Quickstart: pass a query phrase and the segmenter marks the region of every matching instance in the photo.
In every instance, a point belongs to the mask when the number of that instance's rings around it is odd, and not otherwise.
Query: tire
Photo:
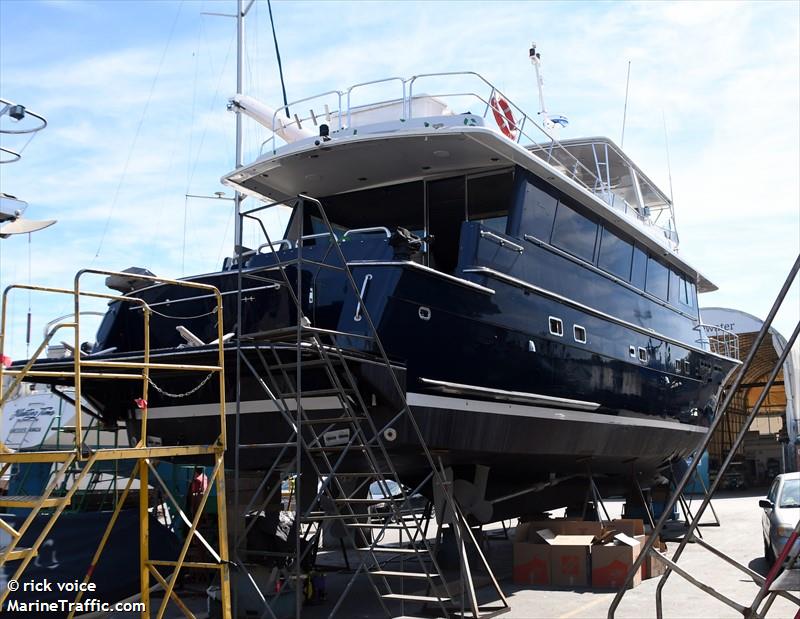
[[[768,540],[764,537],[764,557],[770,567],[775,561],[775,557]]]

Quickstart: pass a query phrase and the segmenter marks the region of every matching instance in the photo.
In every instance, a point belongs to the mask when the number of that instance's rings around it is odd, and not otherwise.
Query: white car
[[[777,475],[766,498],[759,501],[759,506],[763,508],[762,523],[764,546],[764,555],[770,564],[779,556],[800,519],[800,472]],[[800,545],[800,539],[795,544],[795,549]]]

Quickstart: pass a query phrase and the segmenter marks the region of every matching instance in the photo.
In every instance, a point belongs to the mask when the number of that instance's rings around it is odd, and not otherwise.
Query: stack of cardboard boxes
[[[564,519],[521,522],[517,527],[513,549],[513,579],[516,584],[571,587],[590,587],[604,589],[619,589],[624,583],[628,570],[638,556],[645,539],[642,520],[624,519],[615,520],[605,526],[598,522],[588,522]],[[636,586],[644,579],[663,574],[663,563],[651,555],[644,561],[631,586]],[[667,549],[660,541],[654,549],[662,552]]]

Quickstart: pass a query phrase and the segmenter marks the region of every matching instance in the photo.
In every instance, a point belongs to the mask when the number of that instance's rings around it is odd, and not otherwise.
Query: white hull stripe
[[[707,433],[705,428],[670,421],[601,414],[575,410],[559,409],[508,403],[492,402],[415,393],[407,393],[407,403],[413,407],[423,407],[458,411],[484,413],[558,421],[568,421],[612,425],[659,428],[685,432]],[[218,416],[219,408],[217,404],[195,405],[151,408],[148,412],[148,419],[171,419]],[[240,408],[241,414],[275,413],[279,410],[277,405],[269,399],[241,402]],[[340,410],[339,401],[334,397],[303,398],[303,407],[308,411]],[[229,401],[226,405],[226,415],[235,415],[236,404]],[[290,410],[295,410],[295,400],[286,400]],[[136,418],[140,418],[139,410]]]
[[[168,419],[219,416],[219,403],[164,407],[153,407],[148,410],[148,419]],[[241,401],[240,408],[241,414],[267,413],[274,413],[279,411],[279,406],[271,400]],[[305,410],[329,410],[341,408],[338,398],[331,396],[326,397],[315,397],[302,399],[302,403]],[[232,416],[236,414],[236,402],[226,402],[226,414]],[[286,405],[291,410],[296,410],[296,404],[294,399],[286,399]],[[136,415],[137,419],[141,418],[141,411],[137,410]]]
[[[573,410],[559,409],[508,403],[492,402],[415,393],[408,393],[407,401],[410,406],[423,407],[524,417],[547,420],[592,423],[610,425],[648,427],[705,434],[707,429],[677,422],[622,416],[617,416]]]

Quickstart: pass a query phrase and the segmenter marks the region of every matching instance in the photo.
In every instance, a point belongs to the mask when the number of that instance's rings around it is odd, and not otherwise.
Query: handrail
[[[716,325],[705,324],[701,322],[693,328],[701,335],[696,342],[701,345],[707,345],[710,351],[736,359],[740,358],[739,336],[733,332]]]
[[[281,239],[279,240],[262,244],[257,247],[256,252],[257,254],[261,255],[265,252],[260,251],[266,247],[270,247],[272,252],[276,250],[273,248],[277,245],[280,247],[285,244],[288,246],[288,249],[292,249],[292,243],[287,239]]]
[[[80,350],[80,321],[60,323],[49,329],[42,342],[20,370],[8,370],[0,363],[0,385],[5,374],[14,377],[8,389],[0,394],[0,408],[26,376],[47,376],[74,380],[76,409],[75,430],[75,448],[79,459],[85,459],[86,455],[81,451],[82,433],[82,421],[80,413],[81,389],[81,379],[84,368],[96,368],[138,370],[134,373],[89,372],[85,375],[94,378],[119,379],[124,378],[142,380],[141,436],[136,447],[146,447],[147,433],[147,401],[150,371],[178,367],[172,364],[152,363],[150,359],[150,318],[153,311],[143,299],[135,296],[93,292],[81,289],[81,278],[87,275],[124,276],[124,273],[94,269],[82,269],[75,275],[73,289],[17,284],[9,285],[3,292],[0,313],[0,356],[4,349],[7,320],[8,298],[12,291],[23,290],[69,295],[74,299],[74,313],[67,315],[78,317],[87,313],[80,310],[80,300],[84,297],[135,304],[143,311],[144,346],[142,362],[107,361],[84,359],[79,353],[73,356],[72,371],[48,371],[32,370],[33,365],[40,357],[58,330],[71,327],[74,334],[74,350]],[[224,331],[221,293],[215,286],[187,280],[176,280],[155,276],[139,275],[140,278],[154,283],[167,284],[206,291],[217,301],[215,310],[218,348],[218,361],[216,366],[180,364],[180,370],[214,372],[219,374],[220,404],[220,428],[219,445],[224,449],[226,441],[224,391]]]
[[[295,247],[299,247],[303,245],[303,241],[310,240],[318,238],[333,237],[338,243],[339,239],[334,232],[324,232],[322,233],[318,233],[303,235],[299,238],[295,244]],[[287,241],[290,245],[291,248],[291,242]],[[281,240],[286,242],[286,239]]]
[[[369,227],[352,229],[348,230],[344,233],[342,237],[343,242],[347,237],[351,235],[364,234],[370,234],[380,232],[384,233],[387,238],[391,238],[391,234],[390,230],[386,227],[382,226],[372,226],[374,227]]]
[[[386,99],[374,101],[371,105],[376,106],[391,103],[401,103],[401,116],[396,120],[409,120],[414,118],[413,104],[420,82],[428,78],[467,78],[477,80],[480,89],[485,87],[489,93],[488,97],[469,90],[453,92],[429,92],[427,96],[441,98],[470,97],[480,102],[484,110],[475,114],[486,118],[491,110],[499,115],[504,113],[496,102],[500,97],[509,105],[515,118],[514,142],[522,146],[524,140],[526,149],[549,164],[564,168],[564,175],[613,206],[611,196],[615,195],[601,171],[593,171],[583,163],[548,130],[516,104],[504,93],[480,74],[473,71],[452,71],[418,74],[408,78],[392,77],[364,82],[350,86],[343,91],[333,90],[294,101],[276,110],[272,122],[273,135],[262,143],[259,154],[263,155],[265,146],[271,141],[273,156],[277,153],[274,130],[278,129],[277,118],[282,111],[308,101],[336,95],[339,103],[339,130],[351,127],[353,113],[367,106],[351,106],[351,95],[356,89],[377,84],[400,81],[402,85],[402,99]],[[677,246],[677,236],[671,202],[668,209],[670,218],[664,225],[655,218],[636,212],[637,219],[661,231],[666,241],[673,246]],[[531,124],[535,129],[528,129]]]

